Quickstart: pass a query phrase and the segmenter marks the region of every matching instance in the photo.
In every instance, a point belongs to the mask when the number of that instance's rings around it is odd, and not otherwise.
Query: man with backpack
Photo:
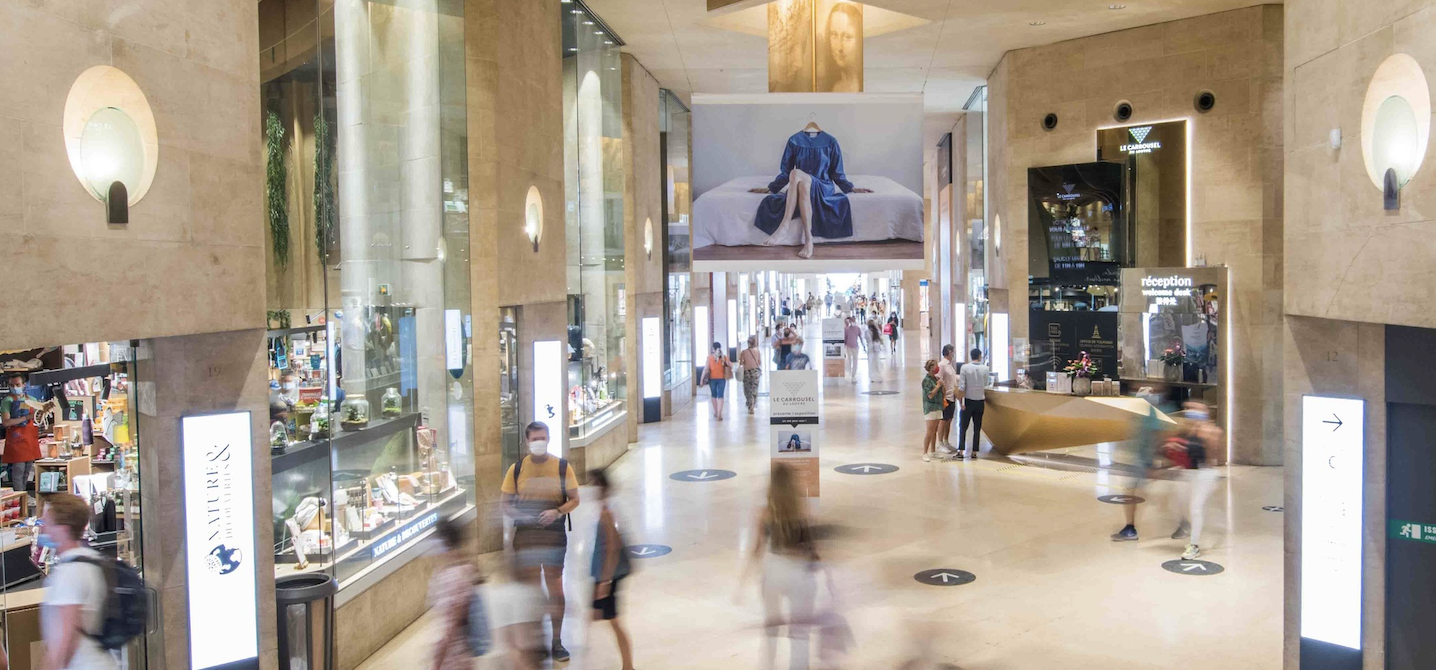
[[[73,494],[59,493],[47,497],[37,543],[55,552],[57,559],[45,581],[41,620],[42,637],[45,644],[45,668],[52,670],[111,670],[119,667],[116,659],[101,643],[111,591],[106,563],[111,562],[85,543],[82,538],[91,518],[91,509],[85,501]]]
[[[562,578],[567,547],[566,516],[580,504],[578,482],[566,459],[548,454],[549,429],[543,422],[532,422],[525,429],[525,440],[529,453],[508,470],[501,487],[503,512],[514,522],[512,546],[521,578],[536,585],[541,579],[548,592],[548,608],[554,635],[550,649],[555,662],[567,661],[570,655],[560,642],[565,603]]]

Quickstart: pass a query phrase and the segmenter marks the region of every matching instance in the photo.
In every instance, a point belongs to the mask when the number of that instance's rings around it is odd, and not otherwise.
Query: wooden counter
[[[1153,407],[1141,398],[1127,396],[1085,397],[1009,388],[987,389],[983,429],[997,454],[1010,455],[1131,439],[1135,432],[1140,418]],[[1158,419],[1174,426],[1175,420],[1158,410]]]

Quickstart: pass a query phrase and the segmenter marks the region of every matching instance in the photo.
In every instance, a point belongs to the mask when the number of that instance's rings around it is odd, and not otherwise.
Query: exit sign
[[[1436,544],[1436,524],[1425,524],[1417,522],[1404,521],[1392,519],[1388,521],[1389,537],[1393,539],[1400,539],[1431,544]]]

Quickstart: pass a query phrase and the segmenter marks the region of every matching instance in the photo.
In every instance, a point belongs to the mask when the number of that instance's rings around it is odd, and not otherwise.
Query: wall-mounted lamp
[[[1429,87],[1419,63],[1409,55],[1398,53],[1389,57],[1379,65],[1368,87],[1363,107],[1361,135],[1364,162],[1369,178],[1383,192],[1383,208],[1389,211],[1400,209],[1400,190],[1411,180],[1422,164],[1428,145],[1431,123],[1431,107]]]
[[[541,196],[536,186],[531,185],[526,195],[524,210],[524,232],[531,244],[534,252],[538,252],[543,230],[543,205]]]
[[[644,241],[643,246],[648,259],[651,260],[652,256],[653,236],[653,226],[651,218],[646,218],[644,226]]]
[[[158,143],[153,114],[143,93],[132,79],[122,71],[109,66],[95,66],[82,73],[73,84],[67,97],[63,115],[63,133],[72,170],[90,195],[105,204],[107,224],[127,224],[129,208],[145,195],[153,181],[158,159]]]
[[[1342,145],[1342,134],[1340,128],[1334,128],[1330,130],[1329,137],[1329,142],[1332,150],[1339,150]]]

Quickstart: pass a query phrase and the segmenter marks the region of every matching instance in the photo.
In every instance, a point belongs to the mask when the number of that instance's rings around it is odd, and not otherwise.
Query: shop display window
[[[312,22],[294,25],[286,3],[260,3],[261,88],[268,163],[288,169],[267,171],[269,274],[271,459],[276,573],[327,572],[339,579],[341,606],[380,565],[412,559],[437,519],[472,513],[474,498],[473,401],[466,116],[462,5],[416,6],[360,0],[315,5]],[[366,57],[370,52],[394,55],[380,63]],[[288,215],[277,225],[275,211]]]
[[[665,296],[666,334],[664,377],[665,388],[675,388],[691,379],[694,366],[693,311],[691,289],[691,241],[690,232],[691,194],[690,175],[691,153],[691,113],[672,92],[665,89],[659,95],[660,140],[662,148],[666,251],[667,281]]]
[[[625,352],[626,316],[624,205],[624,175],[618,158],[622,152],[622,85],[620,48],[595,17],[578,5],[563,15],[563,59],[565,215],[567,241],[569,437],[578,440],[594,437],[619,424],[626,414],[627,386]]]

